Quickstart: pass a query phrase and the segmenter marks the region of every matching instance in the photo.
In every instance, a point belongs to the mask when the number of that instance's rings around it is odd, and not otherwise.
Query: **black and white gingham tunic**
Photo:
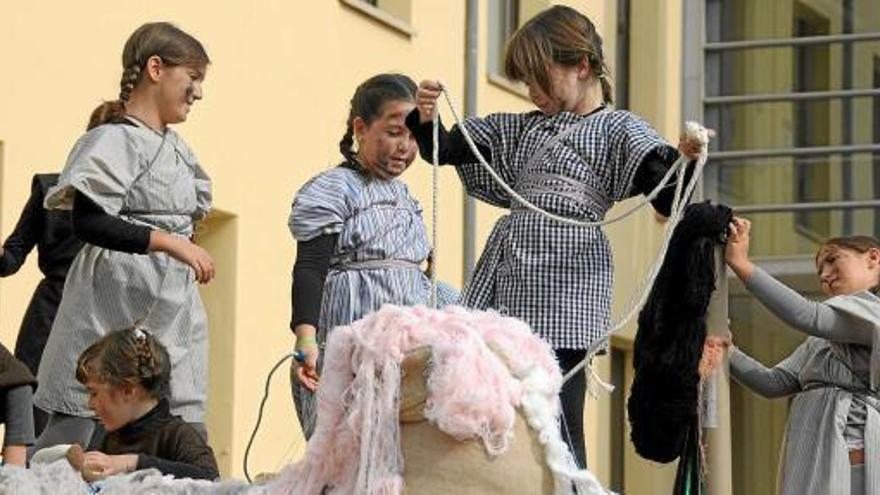
[[[38,374],[39,386],[34,398],[35,404],[45,410],[79,416],[91,416],[86,389],[74,379],[76,363],[81,352],[108,332],[140,324],[153,333],[168,350],[172,366],[170,403],[172,412],[190,422],[203,422],[206,404],[208,369],[208,341],[207,320],[192,268],[160,251],[144,255],[124,253],[86,244],[74,260],[68,273],[61,303],[48,340]],[[169,129],[163,136],[143,125],[107,124],[91,130],[76,143],[56,186],[48,192],[45,202],[47,208],[71,209],[74,193],[86,195],[107,213],[128,221],[188,237],[193,233],[193,221],[204,218],[211,206],[211,183],[191,150],[175,132]]]
[[[537,334],[559,349],[586,349],[608,331],[613,272],[612,255],[608,241],[601,229],[565,225],[524,209],[513,201],[477,162],[455,166],[470,195],[494,205],[513,210],[496,223],[470,282],[464,289],[463,304],[481,309],[492,308],[527,321]],[[601,220],[613,203],[634,195],[632,180],[640,164],[653,149],[669,145],[644,120],[629,112],[604,109],[585,116],[564,111],[549,117],[539,112],[520,114],[503,113],[465,120],[464,124],[477,143],[491,149],[491,157],[487,157],[495,171],[522,196],[542,209],[567,217],[588,220]],[[530,158],[555,136],[573,124],[579,127],[548,150],[526,170]]]

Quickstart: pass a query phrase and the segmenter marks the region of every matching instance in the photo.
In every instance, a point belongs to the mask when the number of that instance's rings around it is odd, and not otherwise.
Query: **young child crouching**
[[[151,468],[175,477],[213,480],[218,477],[218,469],[212,449],[195,429],[179,417],[170,414],[168,402],[171,368],[168,352],[162,344],[148,332],[137,328],[112,332],[86,349],[77,361],[76,379],[87,388],[89,396],[88,405],[108,432],[94,450],[85,452],[81,457],[75,454],[67,456],[88,481],[100,480],[112,475]]]

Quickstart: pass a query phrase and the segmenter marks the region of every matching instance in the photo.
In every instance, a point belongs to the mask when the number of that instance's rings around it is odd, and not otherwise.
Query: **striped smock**
[[[379,180],[352,167],[338,166],[314,177],[301,188],[294,198],[288,226],[296,241],[309,241],[321,235],[338,234],[324,284],[317,330],[317,340],[322,347],[329,332],[335,327],[349,324],[377,310],[384,304],[412,305],[428,303],[431,282],[419,266],[427,258],[431,250],[422,217],[422,208],[401,179]],[[315,395],[293,382],[293,396],[304,435],[309,438],[314,428],[315,412]],[[445,292],[438,287],[438,300],[443,300]]]
[[[824,339],[810,337],[775,368],[793,377],[792,393],[778,480],[778,493],[785,495],[851,495],[850,482],[851,468],[847,451],[856,448],[865,448],[865,488],[851,493],[877,493],[880,488],[880,472],[877,465],[880,459],[880,395],[868,387],[871,348],[857,345],[832,343]]]
[[[109,332],[139,324],[154,334],[167,349],[171,360],[171,412],[189,422],[204,422],[208,369],[208,337],[206,317],[192,268],[162,252],[131,254],[85,244],[73,262],[68,273],[60,306],[49,337],[38,374],[39,385],[34,400],[36,405],[47,411],[89,417],[87,390],[74,378],[77,358],[87,347]],[[205,217],[211,206],[211,183],[191,150],[175,132],[170,129],[161,134],[135,121],[102,125],[88,132],[74,146],[57,185],[48,192],[44,205],[51,209],[71,209],[75,194],[84,194],[107,213],[132,223],[188,237],[193,234],[193,222]]]
[[[318,325],[318,341],[323,342],[327,331],[339,325],[346,325],[378,309],[385,303],[405,305],[425,304],[428,298],[430,282],[419,266],[429,256],[430,248],[421,214],[422,209],[401,180],[379,180],[351,168],[336,167],[318,175],[305,184],[295,196],[289,220],[289,227],[296,241],[308,241],[321,235],[338,234],[325,281]]]

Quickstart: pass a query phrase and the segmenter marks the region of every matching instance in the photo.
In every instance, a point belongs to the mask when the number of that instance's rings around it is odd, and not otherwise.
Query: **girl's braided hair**
[[[76,377],[79,382],[84,384],[90,380],[117,386],[128,384],[141,386],[151,396],[157,399],[167,398],[170,392],[170,378],[171,368],[169,356],[165,347],[148,331],[136,326],[132,328],[111,332],[85,350],[78,359]]]

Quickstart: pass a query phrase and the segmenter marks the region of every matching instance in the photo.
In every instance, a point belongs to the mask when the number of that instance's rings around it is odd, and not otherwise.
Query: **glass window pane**
[[[708,31],[708,41],[712,42],[754,39],[800,37],[813,35],[796,30],[794,19],[811,16],[818,19],[824,19],[827,24],[826,33],[830,35],[873,32],[880,30],[880,13],[875,0],[812,0],[790,1],[742,0],[708,0],[708,9],[717,9],[717,15],[724,20],[724,27],[718,31]]]
[[[847,44],[837,43],[817,45],[776,47],[718,52],[709,52],[707,59],[708,82],[718,80],[713,84],[706,84],[706,96],[779,93],[852,89],[868,89],[876,87],[874,75],[877,59],[880,55],[880,41],[860,41]]]
[[[808,215],[800,211],[793,211],[762,213],[747,213],[741,215],[751,220],[753,233],[750,245],[750,252],[756,257],[801,256],[813,257],[822,241],[830,237],[850,235],[872,235],[878,238],[878,225],[880,218],[880,210],[873,208],[860,208],[851,210],[810,211]]]
[[[710,143],[713,151],[723,150],[727,151],[848,145],[869,145],[880,141],[880,96],[869,96],[844,99],[832,99],[754,103],[708,107],[705,111],[705,124],[718,131],[717,138]]]

